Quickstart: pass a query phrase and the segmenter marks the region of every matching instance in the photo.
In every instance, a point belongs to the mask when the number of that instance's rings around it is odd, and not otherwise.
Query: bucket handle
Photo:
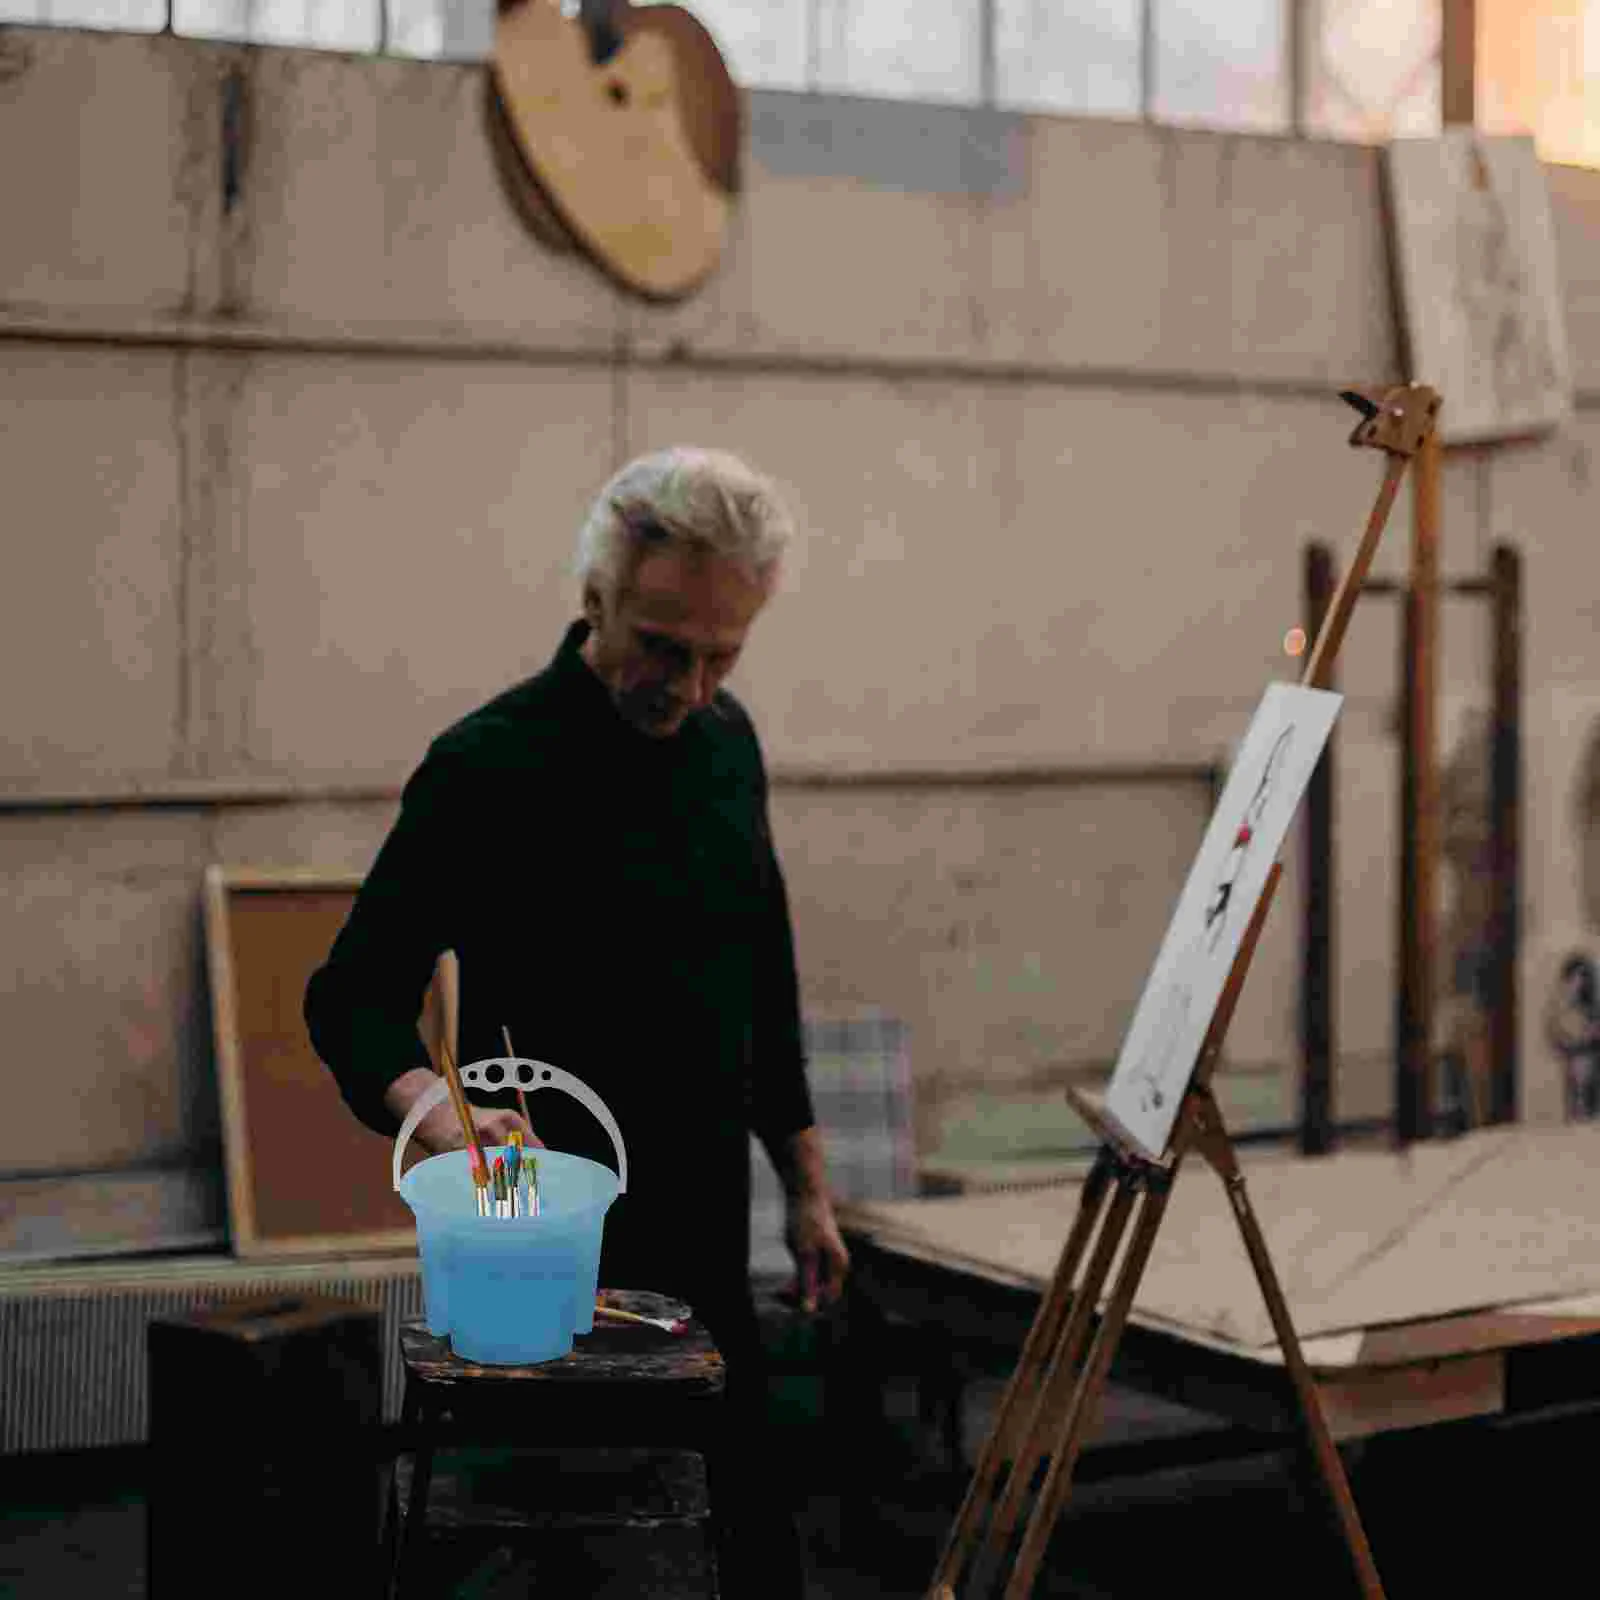
[[[491,1092],[519,1086],[526,1094],[542,1088],[561,1089],[574,1097],[590,1111],[610,1135],[619,1166],[619,1194],[627,1191],[627,1158],[620,1127],[600,1096],[573,1074],[551,1064],[526,1058],[505,1057],[480,1060],[460,1069],[463,1086]],[[398,1131],[393,1158],[393,1187],[400,1190],[403,1154],[414,1130],[423,1117],[449,1095],[449,1084],[442,1076],[415,1101]],[[500,1069],[491,1083],[486,1068]]]

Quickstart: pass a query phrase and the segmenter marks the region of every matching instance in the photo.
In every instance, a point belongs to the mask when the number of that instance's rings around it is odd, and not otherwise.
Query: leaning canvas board
[[[1572,410],[1572,382],[1548,184],[1531,137],[1485,135],[1465,127],[1448,129],[1439,137],[1394,139],[1387,148],[1390,222],[1411,379],[1432,386],[1445,398],[1439,417],[1439,440],[1448,445],[1532,436],[1558,426]]]
[[[298,869],[264,870],[212,866],[206,872],[204,915],[231,1244],[238,1257],[330,1256],[416,1249],[415,1218],[391,1186],[392,1141],[356,1120],[312,1046],[302,1012],[307,981],[327,955],[352,906],[361,881],[359,876]],[[424,1039],[433,1037],[433,998],[430,990],[418,1022]],[[404,1158],[408,1167],[424,1154],[414,1142]]]
[[[1329,736],[1344,698],[1337,693],[1275,682],[1269,686],[1243,738],[1119,1052],[1104,1105],[1113,1122],[1131,1142],[1154,1160],[1162,1158],[1216,1005],[1289,826]]]

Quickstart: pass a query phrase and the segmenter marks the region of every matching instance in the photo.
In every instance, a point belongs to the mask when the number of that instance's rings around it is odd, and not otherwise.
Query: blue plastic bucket
[[[575,1335],[592,1329],[604,1221],[611,1204],[626,1188],[626,1154],[615,1120],[598,1096],[570,1074],[544,1063],[516,1058],[493,1058],[463,1067],[460,1075],[466,1088],[561,1088],[581,1100],[609,1131],[618,1156],[618,1173],[587,1158],[536,1148],[540,1214],[505,1219],[479,1216],[467,1151],[452,1151],[424,1159],[401,1177],[401,1156],[418,1121],[449,1094],[443,1078],[413,1106],[397,1137],[393,1164],[394,1186],[416,1216],[427,1324],[460,1358],[483,1364],[522,1365],[557,1359],[571,1351]],[[489,1161],[508,1150],[486,1150]]]

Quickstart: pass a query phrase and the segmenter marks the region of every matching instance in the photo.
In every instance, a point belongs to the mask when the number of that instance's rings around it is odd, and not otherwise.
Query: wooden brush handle
[[[453,948],[442,952],[438,959],[435,971],[435,982],[439,1005],[439,1024],[442,1043],[447,1046],[452,1057],[459,1058],[460,983],[458,958]]]
[[[483,1184],[487,1174],[486,1158],[453,1056],[448,1047],[441,1044],[441,1059],[453,1102],[460,1120],[468,1149],[475,1153],[474,1181]]]
[[[487,1181],[487,1163],[456,1063],[459,1037],[459,964],[455,950],[442,951],[435,968],[434,983],[438,1004],[439,1058],[462,1129],[467,1148],[475,1153],[474,1181],[482,1185]]]
[[[528,1121],[531,1130],[531,1119],[525,1092],[519,1083],[516,1087],[518,1105],[524,1120]],[[515,1058],[516,1054],[507,1025],[502,1024],[502,1036],[508,1057]]]
[[[661,1331],[676,1332],[680,1331],[679,1325],[664,1319],[644,1316],[597,1302],[594,1313],[596,1318],[642,1325]]]

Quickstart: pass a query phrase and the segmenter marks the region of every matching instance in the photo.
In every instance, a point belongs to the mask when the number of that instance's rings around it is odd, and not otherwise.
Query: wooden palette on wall
[[[500,8],[490,82],[490,132],[511,197],[535,234],[556,249],[573,242],[621,285],[649,300],[681,299],[702,284],[719,263],[739,179],[743,105],[711,36],[689,13],[670,5],[636,8],[615,0],[586,4],[582,19],[566,19],[557,0],[517,0]]]
[[[286,871],[248,871],[211,866],[206,873],[204,912],[216,1058],[222,1111],[230,1235],[239,1256],[318,1255],[416,1249],[414,1215],[391,1187],[392,1142],[362,1125],[346,1107],[333,1078],[312,1047],[302,1015],[306,983],[326,957],[362,882],[355,876]],[[426,1038],[433,1038],[431,990],[420,1021]],[[405,1161],[408,1167],[423,1154],[415,1145]]]

